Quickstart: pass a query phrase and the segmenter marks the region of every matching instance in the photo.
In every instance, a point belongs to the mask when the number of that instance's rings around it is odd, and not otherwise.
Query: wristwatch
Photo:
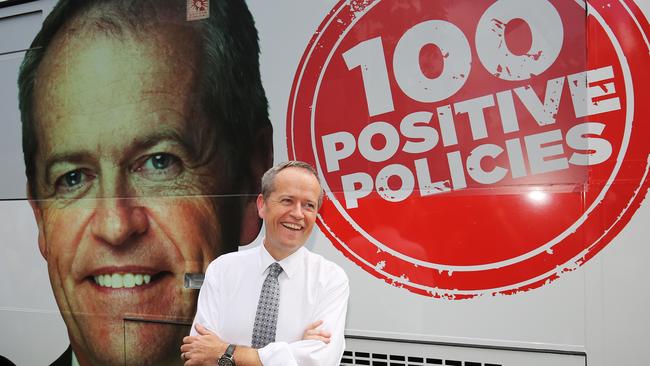
[[[236,366],[233,356],[235,348],[235,345],[231,344],[227,347],[227,348],[224,354],[219,358],[218,362],[218,366]]]

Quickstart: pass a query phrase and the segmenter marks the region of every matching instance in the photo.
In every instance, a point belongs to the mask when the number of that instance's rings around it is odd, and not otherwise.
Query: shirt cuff
[[[261,362],[263,366],[298,366],[290,350],[289,344],[285,342],[272,342],[266,346],[257,350]]]

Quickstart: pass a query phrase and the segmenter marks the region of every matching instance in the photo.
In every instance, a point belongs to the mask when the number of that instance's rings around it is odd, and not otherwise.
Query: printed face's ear
[[[272,128],[270,122],[265,125],[260,127],[257,131],[250,146],[251,157],[247,166],[251,178],[248,184],[249,192],[261,192],[261,179],[266,170],[270,168],[273,161]],[[259,216],[259,203],[260,198],[258,196],[257,201],[253,198],[247,201],[242,212],[242,220],[240,238],[240,245],[246,245],[253,241],[257,236],[262,226],[261,216]]]
[[[242,215],[242,223],[241,227],[240,240],[239,239],[240,246],[249,244],[256,238],[260,231],[262,222],[258,214],[255,200],[251,199],[246,205],[243,210]]]
[[[47,247],[44,235],[43,224],[43,217],[42,210],[39,205],[37,201],[35,201],[31,194],[28,194],[28,200],[34,214],[38,229],[38,243],[39,249],[43,257],[47,260],[48,254]]]

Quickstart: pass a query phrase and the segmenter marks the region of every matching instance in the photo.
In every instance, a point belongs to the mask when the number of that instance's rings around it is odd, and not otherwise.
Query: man
[[[248,366],[339,365],[344,347],[344,328],[349,289],[347,276],[340,267],[303,247],[311,232],[322,201],[322,190],[315,170],[306,163],[291,161],[272,167],[262,178],[262,192],[257,199],[258,212],[265,225],[265,236],[262,245],[252,249],[222,256],[211,263],[206,273],[206,278],[200,293],[198,307],[191,335],[185,338],[180,357],[186,361],[185,365],[227,365]]]
[[[213,259],[253,240],[260,228],[254,196],[259,189],[259,178],[272,162],[270,122],[259,73],[257,36],[251,16],[243,1],[212,1],[209,19],[187,22],[185,0],[127,1],[61,0],[45,21],[21,67],[19,81],[24,150],[29,197],[39,229],[38,245],[47,263],[52,288],[70,337],[71,349],[59,360],[59,364],[104,365],[180,365],[177,352],[196,307],[197,291],[182,287],[185,273],[203,273]]]

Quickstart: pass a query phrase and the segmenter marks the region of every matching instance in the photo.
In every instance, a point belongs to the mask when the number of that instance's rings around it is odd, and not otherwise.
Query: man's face
[[[321,189],[317,179],[308,171],[302,168],[290,167],[282,170],[275,176],[273,192],[265,199],[260,195],[257,200],[259,216],[264,219],[265,229],[265,245],[268,251],[276,260],[280,260],[294,252],[305,243],[312,231],[317,214],[319,197]]]
[[[39,69],[34,95],[39,147],[36,171],[36,201],[32,202],[39,227],[39,246],[46,260],[54,294],[68,329],[73,348],[79,359],[93,365],[125,364],[160,365],[179,362],[177,349],[187,328],[149,323],[124,322],[123,318],[129,315],[190,320],[194,314],[197,292],[182,287],[185,272],[203,272],[211,260],[222,251],[217,208],[206,194],[218,192],[218,185],[213,177],[219,170],[218,161],[202,164],[197,161],[197,147],[193,138],[206,124],[198,110],[192,93],[197,75],[195,50],[188,33],[163,27],[136,39],[127,32],[118,38],[86,29],[57,36]]]

